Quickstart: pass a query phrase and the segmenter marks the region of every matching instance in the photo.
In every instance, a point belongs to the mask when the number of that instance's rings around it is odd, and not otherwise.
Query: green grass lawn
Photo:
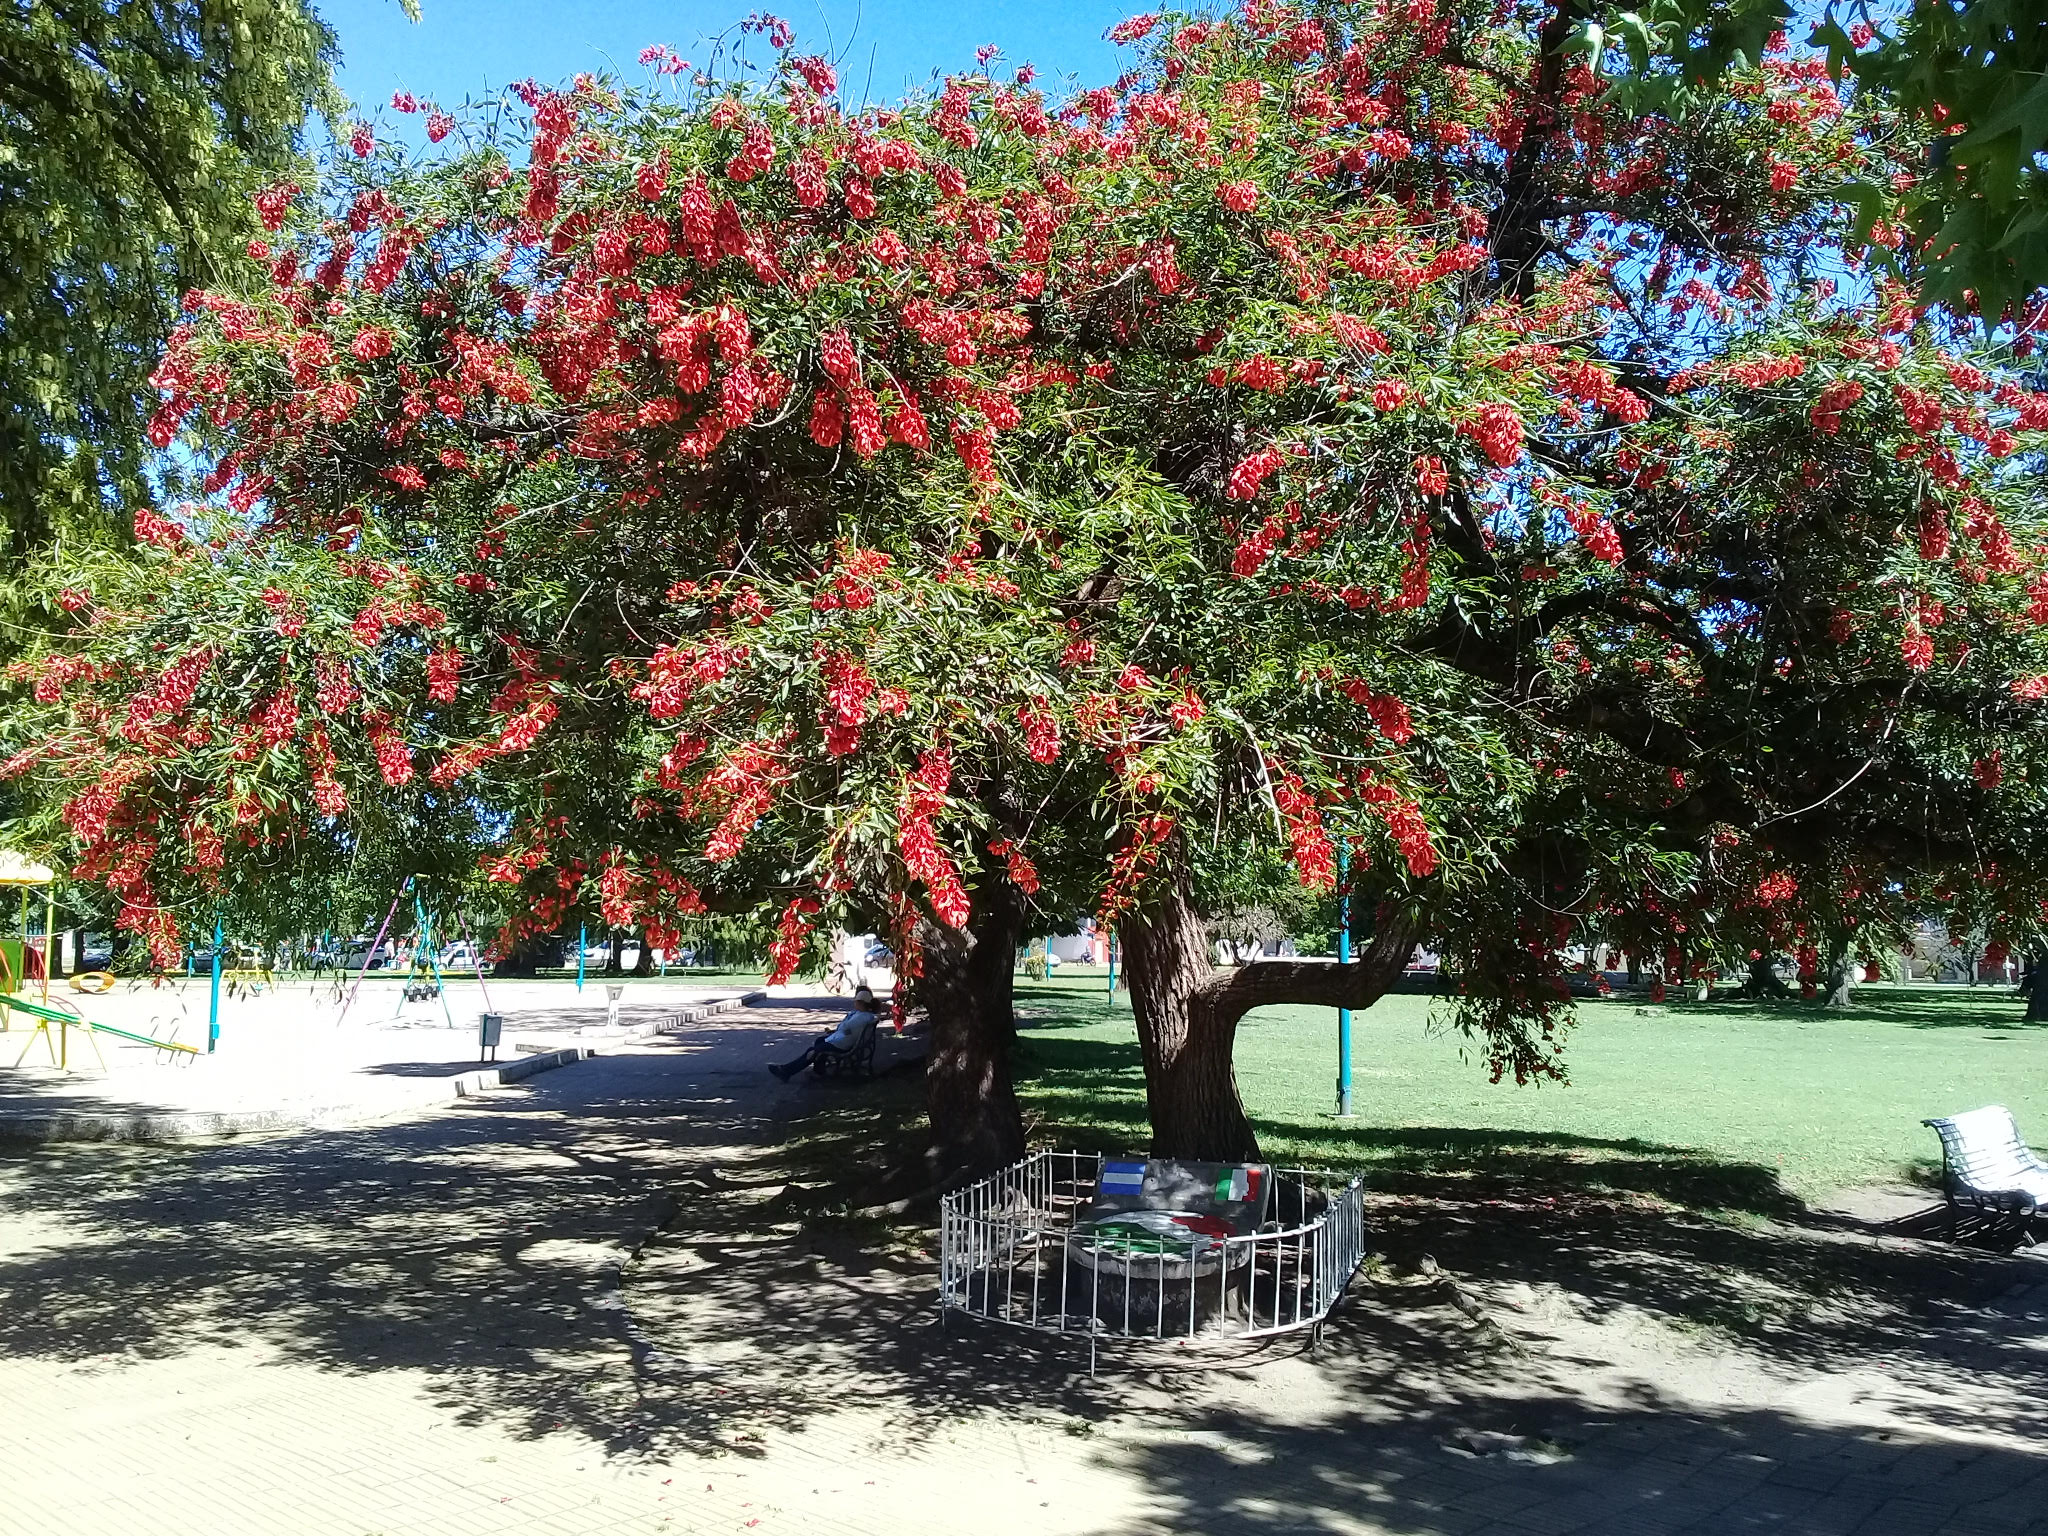
[[[1235,1056],[1241,1089],[1269,1158],[1367,1170],[1379,1186],[1453,1174],[1616,1188],[1701,1206],[1767,1211],[1782,1203],[1780,1189],[1809,1200],[1842,1186],[1926,1176],[1938,1165],[1938,1143],[1921,1119],[1993,1102],[2008,1104],[2036,1145],[2048,1143],[2048,1026],[2027,1026],[2009,989],[1867,986],[1841,1015],[1803,1004],[1683,1003],[1644,1015],[1636,1002],[1582,1003],[1566,1050],[1569,1084],[1489,1084],[1482,1060],[1457,1033],[1430,1028],[1431,998],[1396,995],[1353,1017],[1353,1121],[1334,1120],[1335,1014],[1330,1009],[1270,1008],[1246,1016]],[[1102,971],[1074,966],[1045,983],[1019,982],[1019,1091],[1056,1136],[1093,1146],[1143,1146],[1143,1082],[1127,997],[1108,1005]]]

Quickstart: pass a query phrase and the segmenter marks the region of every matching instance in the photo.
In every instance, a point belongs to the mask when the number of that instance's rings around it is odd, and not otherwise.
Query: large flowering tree
[[[29,694],[10,771],[41,787],[130,926],[169,954],[181,920],[396,837],[474,853],[515,911],[504,944],[587,912],[660,938],[690,913],[770,903],[783,975],[827,919],[886,924],[935,1021],[929,1088],[941,1163],[983,1166],[1022,1144],[1008,1078],[1009,979],[1030,903],[1091,904],[1123,934],[1159,1150],[1232,1157],[1256,1150],[1229,1065],[1238,1018],[1263,1002],[1370,1003],[1425,938],[1456,966],[1459,1018],[1517,1079],[1558,1072],[1566,945],[1597,930],[1685,972],[1742,944],[1796,946],[1896,922],[1912,902],[1989,902],[2016,937],[2035,909],[2023,839],[2048,658],[2034,463],[2048,404],[1865,269],[1831,189],[1844,165],[1886,175],[1922,147],[1810,62],[1777,53],[1692,111],[1627,117],[1565,45],[1574,15],[1417,0],[1404,7],[1251,7],[1216,21],[1141,17],[1118,31],[1140,54],[1122,81],[1057,105],[991,63],[895,110],[844,111],[830,70],[769,24],[773,71],[693,71],[651,49],[652,87],[526,88],[519,122],[469,123],[424,103],[436,152],[410,159],[362,128],[321,189],[273,188],[241,282],[192,296],[160,369],[162,428],[211,458],[207,505],[137,524],[152,553],[133,568],[53,572],[77,626],[17,670]],[[1202,909],[1276,848],[1310,888],[1330,889],[1347,844],[1364,960],[1212,969]]]

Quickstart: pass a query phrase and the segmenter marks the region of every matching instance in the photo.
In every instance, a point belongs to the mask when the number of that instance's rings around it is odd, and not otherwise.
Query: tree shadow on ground
[[[1594,1316],[1631,1308],[1688,1330],[1700,1330],[1763,1359],[1808,1369],[1838,1368],[1865,1350],[1884,1349],[1890,1330],[1923,1328],[1942,1308],[1981,1305],[2025,1273],[2009,1255],[2024,1234],[2009,1224],[1976,1224],[1950,1242],[1946,1219],[1896,1226],[1812,1210],[1783,1187],[1776,1169],[1675,1144],[1523,1130],[1293,1121],[1254,1115],[1261,1141],[1273,1146],[1314,1142],[1323,1167],[1365,1176],[1376,1247],[1397,1267],[1412,1268],[1425,1256],[1483,1285],[1534,1284],[1569,1290]],[[1054,1144],[1090,1151],[1129,1150],[1146,1143],[1137,1043],[1033,1033],[1021,1037],[1020,1059],[1030,1068],[1033,1101],[1056,1129]]]
[[[1367,1171],[1373,1189],[1395,1193],[1443,1193],[1444,1180],[1473,1198],[1510,1198],[1532,1191],[1569,1191],[1604,1197],[1644,1196],[1693,1210],[1787,1217],[1804,1209],[1783,1187],[1774,1168],[1717,1157],[1693,1148],[1634,1139],[1611,1139],[1575,1134],[1455,1127],[1306,1124],[1261,1117],[1257,1123],[1263,1137],[1281,1140],[1312,1137],[1344,1150],[1330,1160],[1331,1167]]]
[[[1814,1001],[1725,998],[1702,1004],[1685,1001],[1669,1007],[1678,1018],[1701,1020],[1743,1020],[1813,1026],[1879,1022],[1926,1029],[1984,1028],[2023,1030],[2047,1027],[2043,1022],[2025,1020],[2026,1000],[2004,987],[1987,986],[1976,990],[1923,994],[1895,991],[1859,991],[1848,1008],[1831,1010]]]
[[[917,1149],[915,1083],[888,1079],[847,1094],[808,1084],[762,1102],[759,1070],[815,1026],[795,1015],[720,1055],[688,1036],[543,1077],[472,1107],[364,1130],[172,1148],[46,1147],[0,1154],[0,1207],[13,1215],[0,1261],[0,1353],[77,1362],[251,1345],[335,1372],[412,1371],[452,1417],[529,1438],[569,1429],[617,1456],[759,1455],[763,1437],[861,1411],[908,1444],[990,1418],[1034,1432],[1226,1429],[1242,1453],[1126,1446],[1173,1530],[1341,1529],[1365,1493],[1411,1464],[1450,1468],[1390,1496],[1402,1530],[1466,1531],[1487,1491],[1553,1470],[1445,1452],[1434,1441],[1475,1425],[1591,1444],[1571,1380],[1588,1330],[1625,1311],[1780,1369],[1851,1372],[1882,1356],[1890,1380],[1956,1399],[1926,1417],[2048,1439],[2048,1356],[2023,1346],[1988,1302],[2033,1267],[1804,1213],[1715,1221],[1679,1203],[1661,1148],[1597,1145],[1603,1184],[1588,1185],[1571,1138],[1465,1139],[1470,1133],[1382,1129],[1357,1132],[1386,1154],[1370,1215],[1386,1278],[1360,1283],[1311,1360],[1296,1342],[1213,1357],[1117,1350],[1091,1380],[1086,1343],[938,1319],[931,1223],[874,1214]],[[1428,1252],[1496,1308],[1521,1287],[1554,1299],[1564,1323],[1501,1314],[1540,1362],[1479,1348],[1469,1323],[1429,1286],[1395,1283]],[[1684,1455],[1738,1456],[1798,1427],[1732,1412],[1691,1421]],[[1118,1051],[1075,1041],[1068,1071],[1123,1071]],[[1953,1395],[1959,1351],[1990,1394],[1989,1406]],[[2039,1473],[2031,1457],[1994,1465],[2014,1487]],[[1646,1435],[1673,1416],[1645,1404]]]
[[[2038,1448],[1927,1445],[1907,1436],[1817,1423],[1790,1412],[1750,1409],[1710,1412],[1647,1394],[1599,1413],[1544,1398],[1502,1395],[1486,1417],[1513,1430],[1467,1429],[1436,1415],[1399,1423],[1386,1413],[1346,1413],[1322,1422],[1290,1425],[1226,1415],[1135,1447],[1134,1468],[1153,1494],[1150,1517],[1118,1527],[1119,1534],[1200,1531],[1207,1536],[1270,1536],[1274,1533],[1354,1533],[1362,1528],[1437,1536],[1468,1532],[1597,1532],[1637,1536],[1720,1528],[1828,1532],[1863,1529],[1902,1533],[2042,1531],[2048,1460]]]

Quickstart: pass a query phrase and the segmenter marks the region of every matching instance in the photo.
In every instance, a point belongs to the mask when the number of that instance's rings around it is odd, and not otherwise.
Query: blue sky
[[[530,76],[552,84],[583,70],[608,70],[638,81],[637,55],[647,45],[667,43],[692,62],[702,61],[701,41],[747,16],[745,0],[658,4],[635,0],[583,4],[544,0],[422,0],[423,21],[407,22],[396,0],[326,0],[319,9],[342,40],[340,84],[365,108],[385,104],[399,88],[450,106]],[[1050,0],[1042,5],[993,0],[949,0],[936,4],[896,0],[787,0],[770,8],[794,24],[803,51],[828,53],[839,60],[843,93],[850,102],[894,100],[933,73],[970,68],[979,45],[998,44],[1010,66],[1034,63],[1048,86],[1071,73],[1090,86],[1114,79],[1120,51],[1103,40],[1105,29],[1142,7],[1124,0]]]

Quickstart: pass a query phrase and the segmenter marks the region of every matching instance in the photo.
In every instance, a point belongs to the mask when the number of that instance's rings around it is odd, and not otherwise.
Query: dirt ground
[[[1091,1379],[1085,1344],[939,1318],[930,1212],[869,1209],[915,1181],[892,1137],[918,1092],[911,1068],[869,1084],[778,1083],[765,1072],[844,1008],[783,1000],[537,1077],[479,1102],[370,1127],[163,1150],[56,1146],[0,1152],[0,1533],[400,1533],[597,1531],[1243,1533],[1864,1532],[2048,1532],[2048,1263],[1983,1234],[1954,1243],[1913,1192],[1861,1191],[1836,1210],[1710,1219],[1656,1193],[1590,1196],[1552,1165],[1374,1188],[1368,1212],[1376,1255],[1313,1349],[1300,1336],[1256,1348],[1109,1347]]]
[[[1227,1505],[1249,1519],[1262,1498],[1296,1513],[1250,1525],[1334,1530],[1383,1501],[1353,1481],[1380,1455],[1402,1453],[1383,1488],[1392,1529],[1468,1529],[1455,1489],[1541,1475],[1573,1487],[1547,1528],[1654,1529],[1640,1501],[1614,1514],[1589,1495],[1583,1522],[1563,1513],[1590,1486],[1611,1491],[1683,1465],[1703,1488],[1661,1499],[1660,1518],[1742,1488],[1758,1510],[1807,1511],[1816,1529],[1931,1520],[1942,1530],[1964,1515],[2007,1529],[1976,1483],[1931,1492],[1945,1478],[1988,1457],[2022,1487],[2048,1474],[2048,1260],[2014,1247],[2014,1233],[1965,1229],[1957,1242],[1923,1190],[1851,1190],[1820,1211],[1785,1200],[1778,1215],[1707,1218],[1658,1195],[1586,1196],[1545,1166],[1373,1191],[1367,1199],[1373,1256],[1318,1345],[1297,1336],[1263,1346],[1106,1345],[1091,1380],[1084,1341],[1044,1338],[969,1319],[934,1324],[935,1256],[929,1206],[877,1216],[869,1202],[915,1183],[859,1164],[873,1121],[830,1089],[803,1084],[779,1113],[812,1111],[809,1138],[763,1154],[695,1193],[687,1220],[651,1238],[621,1288],[649,1365],[642,1378],[650,1420],[688,1424],[708,1365],[721,1385],[699,1409],[765,1437],[803,1433],[821,1398],[879,1427],[883,1442],[971,1460],[980,1446],[1030,1435],[1059,1462],[1114,1460],[1140,1472],[1139,1528],[1178,1529]],[[801,1343],[769,1348],[739,1318],[800,1317]],[[1408,1459],[1421,1476],[1422,1505],[1400,1514]],[[1901,1463],[1907,1468],[1837,1497],[1837,1482]],[[2048,1528],[2048,1507],[2017,1504],[2018,1528]],[[1796,1489],[1765,1482],[1791,1464]]]

